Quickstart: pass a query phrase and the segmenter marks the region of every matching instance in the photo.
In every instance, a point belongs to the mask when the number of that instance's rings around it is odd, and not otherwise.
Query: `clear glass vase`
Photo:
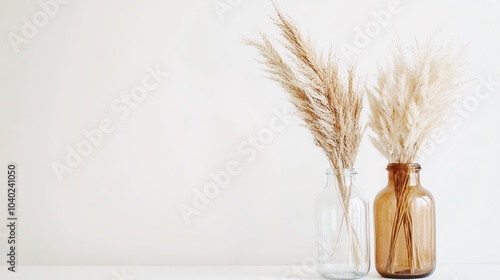
[[[381,276],[389,278],[419,278],[428,276],[434,271],[436,261],[435,228],[435,204],[432,194],[421,186],[419,178],[420,165],[415,163],[390,163],[387,167],[389,177],[387,186],[377,194],[374,204],[375,248],[375,255],[376,269]]]
[[[319,194],[316,201],[317,271],[322,277],[329,279],[359,279],[368,273],[370,266],[369,221],[369,209],[367,200],[357,185],[355,179],[356,172],[352,170],[331,170],[327,171],[327,184],[323,191]]]

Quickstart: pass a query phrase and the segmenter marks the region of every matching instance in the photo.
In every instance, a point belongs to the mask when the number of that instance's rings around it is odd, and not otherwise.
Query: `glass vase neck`
[[[357,173],[355,169],[332,169],[330,168],[326,170],[326,174],[329,175],[334,175],[353,176],[357,174]]]
[[[388,172],[388,187],[401,187],[405,186],[412,187],[420,187],[420,182],[419,173],[421,169],[420,164],[416,163],[389,163],[386,169]]]
[[[389,163],[387,166],[386,170],[391,171],[398,171],[400,170],[405,171],[418,172],[421,168],[420,164],[418,163]]]
[[[353,169],[327,169],[326,173],[327,177],[327,187],[330,186],[337,186],[339,183],[346,186],[352,186],[355,182],[355,175],[357,175],[357,172]]]

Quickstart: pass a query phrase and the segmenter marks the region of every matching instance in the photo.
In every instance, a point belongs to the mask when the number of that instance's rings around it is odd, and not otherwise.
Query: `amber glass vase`
[[[432,194],[420,185],[419,175],[420,165],[415,163],[391,163],[387,166],[388,176],[388,185],[378,193],[374,202],[375,248],[375,257],[376,269],[381,276],[389,278],[419,278],[428,276],[434,271],[436,262],[435,229],[435,204]]]

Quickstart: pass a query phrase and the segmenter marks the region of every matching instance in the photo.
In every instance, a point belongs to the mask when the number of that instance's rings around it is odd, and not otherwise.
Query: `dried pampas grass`
[[[377,85],[372,89],[367,91],[371,110],[369,125],[375,133],[372,141],[375,147],[392,163],[400,163],[404,167],[394,171],[394,193],[396,200],[396,208],[392,223],[389,253],[385,270],[389,274],[393,274],[398,265],[396,251],[399,236],[403,230],[410,275],[422,268],[422,256],[415,244],[415,239],[412,231],[414,227],[413,214],[410,208],[409,195],[412,190],[410,183],[411,163],[414,163],[422,146],[440,124],[455,102],[458,89],[464,83],[461,77],[462,67],[461,62],[462,50],[454,51],[453,44],[439,46],[429,40],[425,45],[416,44],[413,48],[403,49],[400,45],[396,46],[392,60],[385,70],[380,67],[377,79]]]
[[[391,162],[396,163],[414,163],[425,140],[429,138],[440,124],[455,102],[457,91],[463,83],[461,76],[462,69],[461,60],[463,50],[454,51],[452,41],[447,45],[438,45],[430,40],[425,45],[417,44],[410,49],[404,49],[398,44],[394,51],[392,60],[385,69],[380,68],[378,73],[376,86],[372,89],[367,89],[371,112],[369,124],[376,136],[372,138],[373,145]]]
[[[277,82],[289,95],[291,101],[296,108],[298,114],[312,134],[316,143],[325,153],[332,168],[337,170],[352,169],[356,158],[363,131],[360,122],[363,100],[362,89],[358,87],[355,81],[355,72],[354,67],[348,68],[346,80],[340,78],[338,60],[329,52],[325,60],[322,55],[318,55],[312,42],[307,38],[303,36],[297,26],[275,6],[277,17],[273,19],[274,23],[279,29],[283,38],[279,41],[286,52],[285,56],[281,55],[265,34],[261,34],[260,40],[246,40],[247,44],[256,47],[262,57],[269,78]],[[350,207],[351,185],[347,185],[342,172],[336,172],[337,179],[343,211],[342,223],[345,223],[350,241],[350,248],[357,270],[363,260],[367,260],[369,256],[364,254],[360,244],[359,237],[352,224]]]
[[[280,42],[287,52],[285,56],[280,54],[265,34],[261,34],[260,40],[246,40],[246,43],[257,48],[261,55],[269,78],[277,82],[291,96],[291,101],[296,108],[299,115],[312,134],[316,143],[325,152],[333,169],[352,169],[358,152],[358,148],[362,137],[362,128],[360,124],[360,115],[362,108],[362,90],[356,85],[354,67],[349,68],[346,81],[339,76],[338,60],[329,51],[327,59],[317,53],[312,42],[307,38],[303,36],[297,26],[275,6],[277,17],[273,19],[274,23],[279,29],[283,38]],[[286,57],[290,61],[285,61]]]

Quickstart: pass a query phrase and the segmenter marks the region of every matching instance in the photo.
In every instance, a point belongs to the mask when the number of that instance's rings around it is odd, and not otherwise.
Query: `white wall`
[[[157,0],[137,1],[69,1],[41,27],[15,49],[9,41],[9,31],[22,36],[23,17],[30,18],[42,9],[37,1],[2,1],[0,5],[0,136],[0,157],[3,165],[12,161],[19,164],[19,255],[21,264],[145,265],[212,264],[294,264],[312,255],[314,240],[313,210],[315,197],[325,184],[326,159],[314,144],[307,130],[294,118],[286,119],[283,126],[274,111],[286,109],[287,97],[279,87],[264,78],[254,50],[242,44],[242,36],[255,37],[259,26],[266,33],[277,34],[267,15],[273,12],[269,1],[161,1]],[[454,122],[444,130],[446,140],[430,152],[423,163],[422,182],[437,197],[438,257],[440,262],[500,262],[499,215],[500,180],[498,176],[500,83],[495,84],[490,95],[480,100],[474,97],[474,90],[482,85],[479,77],[500,81],[498,1],[445,1],[403,2],[402,8],[357,56],[361,73],[369,77],[387,54],[392,41],[398,33],[404,43],[437,30],[437,36],[455,35],[460,42],[469,42],[469,75],[472,80],[463,92],[468,101],[463,113],[454,112]],[[277,1],[316,40],[323,44],[352,44],[357,28],[363,29],[374,18],[370,12],[386,9],[388,1],[284,1]],[[65,163],[66,145],[73,149],[85,139],[81,131],[96,129],[104,118],[109,120],[114,128],[71,173],[64,173],[60,183],[52,168],[54,162]],[[385,161],[365,138],[357,163],[359,179],[371,201],[386,182]],[[239,174],[230,177],[230,183],[187,225],[178,210],[181,204],[192,205],[193,194],[214,180],[208,174],[226,169],[227,164]],[[148,66],[170,73],[128,116],[110,106],[123,106],[119,98],[126,95],[148,75]],[[279,126],[271,141],[252,157],[248,138],[266,132],[272,121]],[[234,7],[219,17],[214,7],[219,2],[232,2]],[[0,191],[0,220],[5,221],[6,191]],[[5,227],[0,227],[0,250],[6,252]],[[344,63],[342,52],[336,49]]]

